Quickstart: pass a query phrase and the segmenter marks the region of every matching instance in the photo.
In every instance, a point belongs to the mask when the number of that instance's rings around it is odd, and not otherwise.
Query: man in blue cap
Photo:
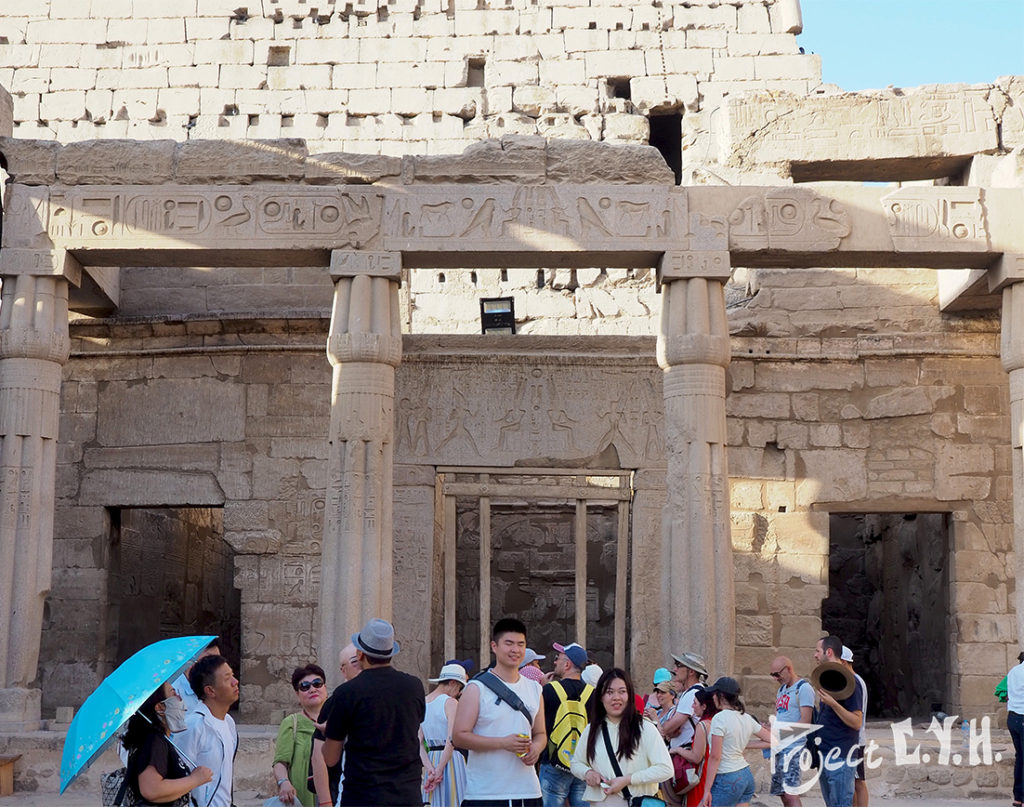
[[[577,739],[587,724],[586,703],[592,693],[592,688],[581,680],[581,673],[588,663],[588,653],[577,642],[565,645],[554,643],[553,648],[558,654],[554,663],[554,680],[543,687],[542,693],[549,744],[541,756],[539,772],[544,807],[562,807],[568,799],[570,807],[586,807],[583,798],[587,783],[573,776],[566,763],[565,752],[571,757]]]
[[[345,749],[344,782],[340,803],[341,807],[356,807],[360,805],[378,805],[382,807],[413,807],[421,804],[421,765],[417,732],[425,714],[425,700],[423,686],[419,679],[394,669],[390,663],[400,648],[394,637],[393,625],[382,619],[372,619],[352,639],[362,671],[359,675],[338,687],[334,695],[335,703],[326,723],[323,755],[328,766],[336,765]]]

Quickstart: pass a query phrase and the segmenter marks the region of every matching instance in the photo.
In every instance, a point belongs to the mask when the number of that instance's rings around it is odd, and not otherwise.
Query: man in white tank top
[[[496,623],[492,632],[491,648],[496,660],[494,668],[469,681],[460,699],[453,731],[454,745],[468,750],[466,797],[462,803],[463,807],[542,807],[541,788],[534,766],[546,744],[545,721],[540,684],[520,675],[519,666],[526,652],[526,628],[518,619],[504,618]],[[533,718],[529,721],[523,711],[511,705],[484,681],[489,680],[500,690],[506,688],[521,701],[524,709]]]

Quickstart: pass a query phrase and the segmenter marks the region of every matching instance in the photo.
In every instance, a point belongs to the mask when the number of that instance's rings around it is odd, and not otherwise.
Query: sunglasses
[[[310,681],[303,681],[298,684],[298,689],[303,692],[307,692],[313,688],[322,688],[325,683],[323,679],[317,678]]]
[[[777,680],[781,680],[782,672],[784,671],[779,671],[777,672],[770,672],[771,677]]]

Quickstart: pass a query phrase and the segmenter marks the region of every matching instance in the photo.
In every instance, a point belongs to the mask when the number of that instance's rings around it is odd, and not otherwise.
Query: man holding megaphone
[[[859,760],[859,731],[863,722],[863,701],[861,692],[852,675],[841,662],[843,644],[838,637],[830,635],[818,640],[814,656],[818,666],[812,675],[812,682],[816,687],[820,702],[818,722],[821,728],[817,733],[821,758],[820,785],[826,807],[853,807],[855,771]]]

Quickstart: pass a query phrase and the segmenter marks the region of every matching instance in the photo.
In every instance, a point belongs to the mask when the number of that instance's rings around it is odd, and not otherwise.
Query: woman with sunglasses
[[[280,801],[286,804],[299,804],[303,807],[315,807],[317,800],[309,780],[311,773],[311,756],[315,726],[321,707],[326,697],[325,674],[322,668],[315,664],[308,664],[294,670],[290,679],[300,707],[299,712],[286,716],[280,725],[276,741],[273,771],[278,790],[277,794]],[[324,765],[323,778],[326,783],[326,766]],[[325,795],[324,802],[331,797]]]

